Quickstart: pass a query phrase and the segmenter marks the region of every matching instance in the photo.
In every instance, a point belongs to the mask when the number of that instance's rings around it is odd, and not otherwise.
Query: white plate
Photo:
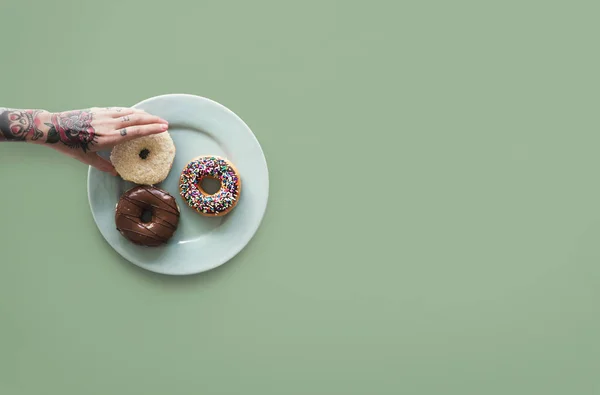
[[[167,191],[176,198],[181,210],[180,224],[172,239],[162,247],[148,247],[138,246],[128,241],[115,228],[115,207],[122,194],[135,185],[90,167],[88,175],[88,197],[94,219],[104,238],[118,253],[131,262],[143,268],[154,272],[173,275],[194,274],[212,269],[228,261],[243,249],[257,231],[266,210],[269,187],[268,171],[266,161],[260,145],[250,129],[236,114],[220,104],[206,98],[191,95],[174,94],[150,98],[134,106],[167,120],[170,126],[169,130],[176,146],[176,155],[172,169],[167,179],[156,186]],[[180,174],[186,164],[194,158],[203,155],[216,155],[228,158],[238,169],[242,184],[242,192],[237,206],[228,214],[222,217],[204,217],[195,212],[179,195],[178,183]],[[108,158],[110,152],[100,152],[102,156]]]

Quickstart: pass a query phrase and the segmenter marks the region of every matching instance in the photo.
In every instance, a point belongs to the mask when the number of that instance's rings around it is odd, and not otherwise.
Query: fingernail
[[[167,123],[169,122],[161,118],[161,123],[169,124]]]
[[[161,124],[161,128],[162,130],[166,130],[168,129],[168,125],[164,124],[162,126]]]

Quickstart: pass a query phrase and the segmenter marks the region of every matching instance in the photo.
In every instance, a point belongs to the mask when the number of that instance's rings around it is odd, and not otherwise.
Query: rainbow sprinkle
[[[212,214],[217,215],[230,209],[235,205],[239,195],[240,187],[240,181],[235,171],[227,160],[213,156],[208,156],[195,159],[186,165],[180,177],[180,194],[190,207],[203,214]],[[213,195],[206,195],[198,187],[204,177],[211,177],[221,181],[221,187],[219,191]]]

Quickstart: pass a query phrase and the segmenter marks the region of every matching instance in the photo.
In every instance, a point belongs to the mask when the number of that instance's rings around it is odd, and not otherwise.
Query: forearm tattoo
[[[41,110],[21,110],[0,108],[0,141],[38,141],[50,144],[60,143],[74,149],[81,149],[87,153],[97,141],[98,137],[92,124],[94,114],[88,110],[81,110],[50,114]],[[44,112],[45,122],[40,115]]]
[[[30,140],[35,141],[42,137],[44,134],[39,128],[39,123],[38,114],[43,111],[37,110],[15,110],[0,108],[0,141],[4,140],[9,141],[21,141]]]
[[[97,136],[91,123],[93,119],[93,113],[86,110],[79,110],[77,111],[70,111],[52,115],[51,119],[51,123],[45,123],[49,128],[46,142],[52,144],[60,142],[72,148],[80,148],[85,152],[89,151],[91,146],[97,142]]]

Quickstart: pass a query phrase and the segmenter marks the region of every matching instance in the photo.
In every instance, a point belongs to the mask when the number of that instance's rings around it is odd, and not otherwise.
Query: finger
[[[115,144],[121,143],[129,140],[141,137],[160,133],[164,132],[168,129],[168,125],[160,123],[154,123],[154,124],[135,126],[120,129],[119,131],[115,131],[114,134],[115,139],[113,140]]]
[[[127,127],[140,125],[159,124],[169,124],[166,120],[160,118],[160,117],[152,115],[145,113],[133,113],[135,114],[121,116],[118,120],[117,129],[127,128]]]
[[[95,153],[89,153],[79,158],[81,161],[94,167],[101,171],[110,173],[116,177],[117,173],[111,162],[103,158]]]
[[[132,108],[122,107],[110,107],[105,110],[106,114],[113,118],[118,118],[129,115],[134,114],[147,114],[144,110]]]
[[[144,112],[142,111],[144,110],[140,110],[129,107],[120,107],[116,106],[118,107],[96,107],[90,108],[90,111],[100,112],[104,112],[108,111],[113,112],[121,112],[125,110],[136,110]]]

